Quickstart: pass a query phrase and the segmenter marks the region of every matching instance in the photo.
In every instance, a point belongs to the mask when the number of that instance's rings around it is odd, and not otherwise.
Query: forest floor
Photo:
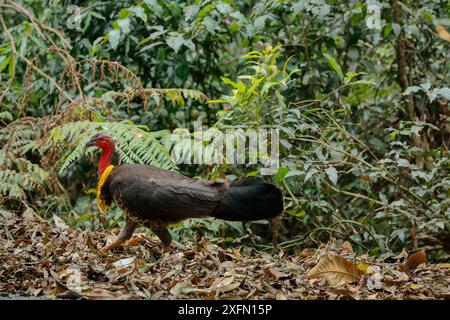
[[[163,254],[157,238],[149,238],[143,233],[137,233],[125,248],[104,254],[96,249],[115,238],[113,231],[97,232],[71,228],[58,217],[44,221],[29,208],[21,217],[0,220],[0,298],[29,297],[49,299],[59,298],[74,299],[310,299],[450,299],[450,263],[432,264],[424,262],[425,255],[420,252],[409,256],[405,251],[398,255],[382,260],[354,253],[347,242],[340,248],[323,244],[318,249],[307,248],[297,254],[285,254],[281,251],[270,253],[258,251],[249,247],[222,248],[216,244],[204,240],[189,244],[177,244],[177,248]]]

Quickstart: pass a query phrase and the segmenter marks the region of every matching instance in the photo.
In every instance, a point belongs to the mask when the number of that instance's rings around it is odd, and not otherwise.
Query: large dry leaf
[[[134,296],[129,294],[123,294],[110,291],[106,289],[100,288],[94,288],[90,293],[83,296],[82,299],[93,300],[130,300],[138,298]]]
[[[41,219],[35,212],[32,208],[27,208],[23,213],[23,218],[28,221],[32,222],[41,220]]]
[[[125,268],[131,265],[134,261],[136,257],[132,256],[134,257],[130,257],[122,259],[121,259],[113,263],[114,267],[119,268]]]
[[[128,245],[130,246],[134,246],[138,245],[144,241],[145,241],[145,238],[141,236],[138,236],[128,241]]]
[[[186,279],[183,281],[178,283],[170,289],[170,294],[175,295],[173,296],[177,297],[184,294],[189,294],[189,293],[198,291],[200,290],[193,286],[191,281],[189,280],[191,279]]]
[[[439,25],[436,26],[436,31],[441,39],[446,40],[444,41],[450,42],[450,34],[443,26]]]
[[[310,299],[420,299],[426,298],[450,299],[447,280],[450,274],[450,264],[429,264],[422,268],[416,268],[411,276],[398,270],[400,260],[405,263],[409,254],[405,251],[399,256],[382,259],[359,254],[357,269],[368,276],[367,280],[349,286],[333,288],[323,286],[325,280],[316,275],[314,280],[304,276],[316,261],[316,257],[322,255],[347,257],[350,246],[322,245],[317,249],[304,250],[303,255],[273,255],[244,246],[240,250],[224,248],[220,245],[203,240],[198,244],[182,244],[169,253],[161,255],[158,250],[150,250],[151,246],[159,246],[159,239],[143,236],[146,240],[145,246],[127,246],[125,250],[114,251],[111,255],[101,255],[95,250],[107,236],[116,237],[110,230],[106,231],[97,230],[94,235],[90,230],[73,229],[57,219],[38,219],[30,209],[25,215],[5,219],[0,216],[0,268],[0,295],[4,294],[33,296],[41,298],[88,299],[129,299],[133,298],[156,299]],[[347,275],[346,281],[355,281],[360,277],[352,269],[352,263],[347,261],[350,270],[338,271]],[[338,257],[331,257],[321,261],[321,266],[328,259],[340,260]],[[330,269],[327,274],[334,274],[337,270]],[[414,260],[413,255],[407,264]]]
[[[408,272],[414,269],[421,264],[426,262],[427,260],[426,255],[424,251],[419,251],[408,257],[408,258],[404,265],[401,268],[402,271],[407,272]]]
[[[57,228],[61,230],[61,231],[65,231],[65,230],[69,229],[69,226],[59,217],[55,215],[54,214],[53,219],[55,224]]]
[[[343,252],[347,252],[349,253],[353,252],[353,249],[350,243],[351,242],[345,241],[342,246]]]
[[[325,278],[328,284],[337,286],[347,284],[347,283],[358,282],[361,278],[362,273],[356,268],[355,264],[341,257],[337,256],[323,256],[319,261],[317,265],[310,270],[307,275],[310,278]]]
[[[214,285],[209,289],[214,289],[219,291],[222,292],[226,292],[231,291],[239,287],[241,283],[233,281],[235,280],[233,276],[231,277],[227,277],[223,278],[219,281],[215,281],[215,285]]]

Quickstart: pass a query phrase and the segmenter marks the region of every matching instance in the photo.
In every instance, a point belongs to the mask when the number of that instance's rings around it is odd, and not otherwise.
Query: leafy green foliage
[[[353,0],[335,2],[317,1],[128,1],[112,2],[88,1],[83,3],[79,31],[66,24],[72,17],[65,5],[57,7],[48,1],[22,1],[0,3],[3,18],[0,51],[0,149],[1,205],[16,210],[19,203],[24,203],[42,214],[63,214],[85,227],[115,226],[122,223],[121,213],[114,209],[102,223],[97,214],[93,195],[84,192],[96,184],[91,149],[83,150],[84,143],[90,135],[100,130],[110,132],[117,141],[120,161],[153,164],[170,169],[176,169],[168,153],[173,148],[166,133],[176,128],[192,129],[195,119],[215,129],[276,127],[280,129],[281,167],[272,180],[284,189],[286,209],[279,238],[282,248],[300,248],[333,239],[350,240],[355,248],[377,254],[387,254],[405,247],[430,246],[437,257],[444,257],[436,244],[449,230],[448,140],[449,136],[448,81],[450,74],[447,43],[435,34],[436,24],[445,24],[449,17],[448,5],[429,0],[393,2],[373,2],[381,8],[380,29],[368,29],[366,22],[371,16],[366,2]],[[196,232],[215,236],[238,238],[247,232],[225,224],[200,221],[174,226],[175,237],[191,236]],[[210,179],[257,174],[257,166],[183,166],[179,167],[184,174]],[[266,225],[249,224],[249,229],[269,230]]]
[[[51,132],[50,144],[54,145],[64,142],[74,143],[76,148],[64,156],[64,160],[59,172],[61,172],[85,155],[84,145],[94,134],[100,131],[109,134],[115,141],[116,150],[124,163],[139,163],[157,166],[169,170],[173,170],[177,168],[168,152],[157,139],[158,133],[149,132],[145,126],[138,126],[128,122],[98,122],[83,121],[72,123],[70,122],[56,128]],[[86,153],[92,154],[92,149]]]

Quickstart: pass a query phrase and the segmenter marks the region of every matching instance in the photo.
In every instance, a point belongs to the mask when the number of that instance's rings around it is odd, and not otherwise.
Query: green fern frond
[[[161,132],[152,133],[148,131],[146,126],[135,125],[129,121],[125,122],[103,122],[79,121],[81,122],[68,123],[54,129],[49,136],[47,147],[63,142],[68,142],[76,145],[75,149],[67,153],[64,158],[59,171],[61,173],[85,155],[89,156],[93,154],[95,148],[84,149],[84,145],[95,133],[104,132],[108,134],[114,139],[117,151],[123,163],[138,163],[152,165],[170,170],[177,170],[177,167],[172,159],[168,150],[157,140],[165,134]],[[169,132],[165,131],[166,135]]]
[[[13,121],[13,117],[10,112],[6,111],[2,111],[4,112],[0,112],[0,120],[11,121]]]
[[[33,163],[23,156],[28,152],[37,150],[38,146],[37,139],[33,136],[37,134],[32,124],[26,125],[18,125],[11,129],[8,126],[0,130],[0,141],[2,144],[0,151],[0,195],[8,198],[25,201],[27,197],[27,193],[31,193],[38,192],[44,194],[46,193],[46,185],[50,178],[50,174],[37,164]]]
[[[23,200],[27,197],[24,191],[19,185],[3,182],[0,185],[0,194],[5,197],[14,199],[19,200]]]
[[[170,100],[174,101],[178,100],[178,97],[181,97],[185,99],[192,99],[198,101],[205,102],[209,99],[208,98],[203,92],[195,90],[190,89],[176,88],[166,88],[162,89],[154,88],[150,88],[148,89],[144,89],[144,92],[148,95],[160,94],[161,95],[167,95],[172,99]]]
[[[26,168],[21,168],[17,170],[6,169],[0,170],[0,179],[2,182],[0,185],[0,194],[6,197],[22,200],[26,199],[26,192],[38,191],[45,194],[45,183],[48,177],[48,173],[36,165],[32,164],[33,165]],[[19,159],[25,161],[25,159]]]
[[[102,95],[102,100],[109,102],[113,102],[115,98],[120,98],[124,99],[131,100],[136,97],[139,97],[145,101],[148,97],[153,98],[156,104],[159,105],[162,98],[167,97],[172,101],[170,102],[183,105],[185,104],[185,100],[190,99],[202,102],[208,101],[208,98],[203,92],[196,90],[180,88],[147,88],[143,89],[127,88],[123,92],[109,91]]]

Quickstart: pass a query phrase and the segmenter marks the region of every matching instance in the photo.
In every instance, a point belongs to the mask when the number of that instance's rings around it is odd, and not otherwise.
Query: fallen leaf
[[[141,236],[138,236],[128,241],[128,245],[131,246],[135,246],[141,243],[145,240],[145,238]]]
[[[263,280],[262,279],[260,280],[261,288],[268,293],[275,295],[278,291],[274,288],[268,284]]]
[[[316,250],[312,248],[305,248],[305,250],[304,248],[300,254],[300,258],[306,258],[312,256],[315,252]]]
[[[225,269],[234,269],[235,267],[235,263],[232,261],[225,261],[223,262],[219,265]]]
[[[69,227],[62,219],[55,215],[54,214],[53,219],[55,224],[57,228],[61,230],[62,231],[67,230]]]
[[[410,288],[414,290],[419,289],[425,287],[421,284],[417,284],[413,283],[410,285]]]
[[[328,284],[336,286],[343,285],[347,283],[358,282],[361,278],[361,273],[352,262],[349,261],[344,258],[337,256],[323,256],[320,260],[317,265],[310,270],[307,275],[308,278],[325,278]]]
[[[276,279],[276,277],[272,272],[269,267],[265,267],[264,269],[264,273],[270,278]]]
[[[83,295],[82,299],[93,300],[128,300],[136,298],[135,296],[127,294],[116,293],[102,288],[96,288],[89,293],[90,294]]]
[[[423,263],[426,263],[427,260],[425,252],[421,250],[415,253],[408,257],[405,263],[401,268],[402,271],[407,272],[408,272],[414,269],[418,266]]]
[[[66,270],[67,277],[66,284],[67,288],[73,291],[80,292],[81,292],[81,273],[80,268],[78,265],[72,264]]]
[[[374,273],[374,271],[369,265],[362,263],[358,263],[356,266],[358,270],[359,270],[366,275],[369,275]]]
[[[63,284],[63,283],[59,281],[55,278],[55,294],[58,295],[70,290]]]
[[[226,286],[230,284],[234,281],[234,277],[231,276],[231,277],[218,278],[214,281],[212,286],[216,288],[218,288],[222,286]]]
[[[404,248],[403,248],[400,254],[393,256],[392,259],[397,260],[402,260],[408,258],[409,255],[406,249]]]
[[[392,278],[392,282],[395,283],[407,281],[409,280],[409,277],[407,273],[393,269],[389,271],[396,277],[394,278]],[[388,278],[389,277],[385,277],[384,280],[386,282]]]
[[[117,270],[118,275],[119,274],[123,274],[127,272],[128,271],[130,271],[126,268],[121,268]]]
[[[28,207],[25,211],[24,210],[22,217],[23,215],[24,220],[32,222],[35,221],[41,220],[41,218],[37,215],[33,209]]]
[[[83,296],[82,295],[75,291],[71,290],[68,290],[64,292],[57,295],[56,298],[61,299],[70,299],[72,300],[79,299]]]
[[[289,261],[287,261],[286,264],[286,269],[291,270],[297,271],[301,269],[302,268],[298,265]]]
[[[278,300],[288,300],[286,296],[281,293],[276,293],[275,299]]]
[[[191,278],[191,282],[193,285],[197,285],[201,280],[201,278],[196,274]]]
[[[377,298],[378,293],[376,293],[374,294],[369,295],[365,298],[368,300],[376,300]]]
[[[345,241],[342,246],[343,251],[346,252],[350,253],[353,252],[353,249],[350,243],[351,242]]]
[[[0,218],[0,279],[0,293],[40,298],[113,300],[120,299],[277,299],[299,300],[350,299],[450,299],[447,280],[450,263],[428,264],[426,268],[417,267],[411,274],[398,270],[407,261],[408,253],[405,249],[398,257],[392,252],[386,259],[362,254],[352,253],[359,263],[354,266],[361,274],[359,282],[339,287],[322,287],[327,281],[326,277],[309,278],[305,275],[323,255],[334,256],[350,248],[345,245],[339,246],[335,243],[321,244],[319,249],[308,249],[303,252],[303,257],[298,254],[270,254],[244,245],[238,249],[224,248],[221,243],[202,241],[200,246],[187,242],[164,255],[155,250],[130,246],[125,250],[117,250],[113,254],[99,255],[92,248],[97,248],[107,239],[117,237],[114,231],[99,229],[95,231],[68,228],[62,232],[53,218],[33,220],[32,210],[25,219],[22,213],[7,219]],[[144,237],[148,247],[160,245],[159,239]],[[56,219],[61,229],[66,226]],[[341,256],[351,261],[346,254]]]
[[[218,257],[220,262],[230,261],[234,259],[231,256],[225,252],[221,250],[221,251],[218,252]]]
[[[117,261],[113,263],[114,267],[119,268],[124,268],[130,265],[134,262],[135,258],[136,257],[128,257],[130,258],[125,258]]]
[[[256,293],[257,289],[255,288],[253,289],[247,294],[245,298],[246,300],[248,299]]]
[[[194,287],[191,282],[190,279],[186,279],[183,281],[178,283],[173,287],[171,288],[170,293],[173,295],[178,296],[182,294],[190,293],[196,291],[201,291]]]
[[[361,281],[360,282],[357,286],[353,287],[352,287],[348,284],[346,284],[346,286],[349,292],[354,293],[358,291],[362,288],[363,284]]]
[[[103,268],[96,263],[94,262],[92,262],[88,264],[88,268],[87,277],[88,279],[101,282],[105,282],[108,281],[108,278],[104,272]]]
[[[222,292],[226,292],[231,291],[239,287],[240,285],[239,281],[234,283],[232,283],[225,285],[224,285],[217,287],[218,290]]]
[[[202,299],[203,300],[215,300],[215,295],[212,293],[208,293],[208,294],[203,296]]]
[[[441,25],[437,25],[436,27],[436,31],[441,39],[446,40],[444,41],[450,42],[450,33]]]

